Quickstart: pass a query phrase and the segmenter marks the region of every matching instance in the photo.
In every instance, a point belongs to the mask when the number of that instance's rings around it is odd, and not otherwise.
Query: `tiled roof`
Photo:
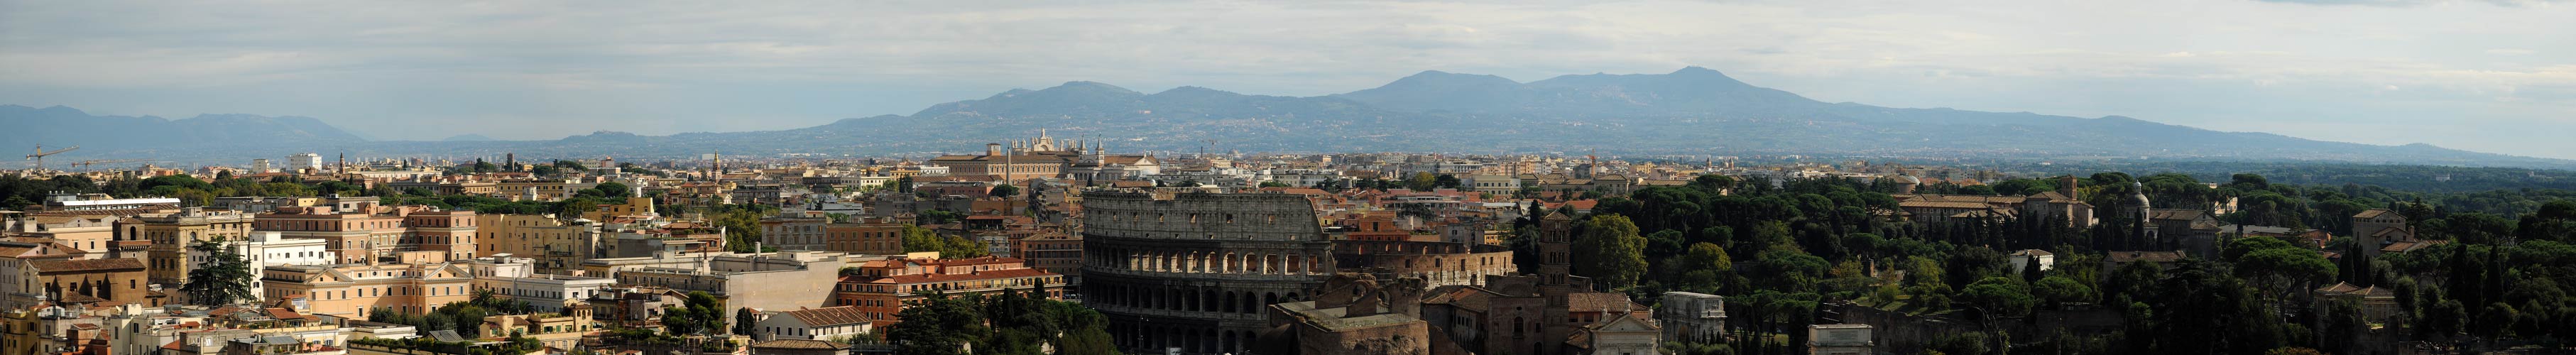
[[[2352,216],[2354,218],[2368,219],[2377,218],[2392,212],[2391,210],[2382,208],[2375,208],[2373,209],[2369,209]]]
[[[133,269],[144,269],[145,265],[138,259],[130,258],[106,258],[102,259],[74,260],[51,259],[31,261],[30,265],[43,272],[103,271]]]
[[[1621,311],[1637,309],[1625,294],[1602,292],[1586,292],[1568,294],[1569,310],[1577,312],[1592,312],[1608,310],[1613,311]]]
[[[854,324],[870,322],[868,318],[854,306],[841,306],[816,309],[808,309],[783,312],[785,316],[793,317],[809,326],[818,327]]]
[[[285,308],[267,308],[266,311],[271,318],[282,320],[301,319],[308,319],[310,316],[303,315],[293,310]]]

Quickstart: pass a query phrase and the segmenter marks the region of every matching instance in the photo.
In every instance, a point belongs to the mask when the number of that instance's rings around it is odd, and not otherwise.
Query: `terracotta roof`
[[[2393,212],[2391,210],[2383,208],[2375,208],[2373,209],[2369,209],[2352,216],[2354,218],[2368,219],[2377,218]]]
[[[282,320],[301,319],[309,319],[310,317],[299,313],[293,310],[285,308],[266,308],[265,310],[271,318]]]
[[[809,326],[820,327],[864,323],[871,322],[868,318],[854,306],[841,306],[816,309],[808,309],[782,312],[787,316],[793,317]]]
[[[145,265],[140,260],[131,258],[107,258],[103,259],[73,260],[52,259],[31,261],[30,265],[43,272],[103,271],[133,269],[144,269]]]
[[[1570,206],[1577,210],[1589,210],[1594,208],[1600,201],[1596,199],[1588,199],[1584,200],[1580,200],[1568,201],[1563,204]]]
[[[1625,294],[1602,292],[1586,292],[1568,294],[1569,310],[1577,312],[1596,312],[1605,310],[1620,311],[1638,309]]]

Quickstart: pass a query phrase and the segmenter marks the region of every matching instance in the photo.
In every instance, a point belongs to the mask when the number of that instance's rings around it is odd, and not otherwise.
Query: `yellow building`
[[[255,222],[254,215],[228,211],[208,211],[191,208],[178,213],[163,215],[151,215],[128,218],[119,222],[117,228],[128,236],[138,236],[151,243],[147,250],[146,262],[149,268],[149,282],[168,285],[185,284],[187,273],[194,268],[189,261],[189,247],[200,241],[213,240],[245,241]]]
[[[582,301],[566,302],[570,315],[548,312],[540,312],[523,315],[500,315],[485,317],[481,332],[484,341],[505,341],[509,336],[518,335],[534,339],[544,346],[572,350],[584,337],[604,328],[593,317],[592,306]]]
[[[473,294],[471,273],[462,266],[447,263],[365,265],[361,264],[285,266],[270,266],[263,272],[262,279],[267,283],[263,298],[269,300],[280,300],[295,296],[305,299],[311,314],[332,315],[347,318],[365,318],[372,312],[382,309],[409,314],[422,314],[439,305],[470,300]]]
[[[598,221],[607,221],[620,216],[633,216],[656,215],[655,206],[652,198],[644,197],[627,197],[624,203],[614,204],[603,204],[596,206],[598,210],[584,213],[582,218]]]
[[[480,255],[494,255],[504,253],[533,259],[538,273],[556,274],[560,271],[577,268],[593,254],[601,234],[597,224],[568,223],[546,215],[477,214],[476,246]]]
[[[371,198],[345,199],[335,206],[307,207],[279,207],[276,212],[256,215],[255,227],[262,231],[277,231],[290,239],[324,239],[328,248],[337,253],[343,263],[363,263],[402,252],[423,251],[440,252],[448,261],[474,258],[475,213],[471,211],[440,211],[427,206],[380,206]]]

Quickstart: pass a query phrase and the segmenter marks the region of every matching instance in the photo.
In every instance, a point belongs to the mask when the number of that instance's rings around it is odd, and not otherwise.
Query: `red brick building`
[[[867,262],[859,265],[856,274],[842,277],[836,286],[831,306],[853,306],[876,327],[886,327],[900,322],[896,315],[912,302],[924,298],[923,293],[934,291],[952,296],[999,292],[1004,290],[1025,291],[1034,288],[1042,288],[1049,299],[1061,299],[1065,280],[1061,275],[1027,267],[1022,259],[998,257],[982,257],[963,259],[893,259]]]

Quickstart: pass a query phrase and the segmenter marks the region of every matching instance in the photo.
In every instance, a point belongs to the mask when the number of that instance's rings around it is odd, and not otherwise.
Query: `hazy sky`
[[[2154,1],[1922,2],[1854,1],[1136,2],[831,1],[827,2],[430,2],[268,1],[241,3],[0,0],[0,104],[73,106],[97,114],[187,116],[208,112],[314,116],[378,139],[435,139],[470,132],[505,139],[551,139],[603,129],[645,133],[786,129],[879,114],[908,114],[934,103],[980,98],[1012,88],[1042,88],[1073,80],[1101,81],[1148,93],[1189,84],[1251,94],[1322,95],[1372,87],[1423,70],[1494,74],[1528,82],[1562,74],[1667,72],[1692,64],[1824,101],[2098,117],[2116,115],[2229,131],[2263,131],[2316,139],[2383,144],[2414,143],[2523,155],[2576,158],[2576,1]]]

